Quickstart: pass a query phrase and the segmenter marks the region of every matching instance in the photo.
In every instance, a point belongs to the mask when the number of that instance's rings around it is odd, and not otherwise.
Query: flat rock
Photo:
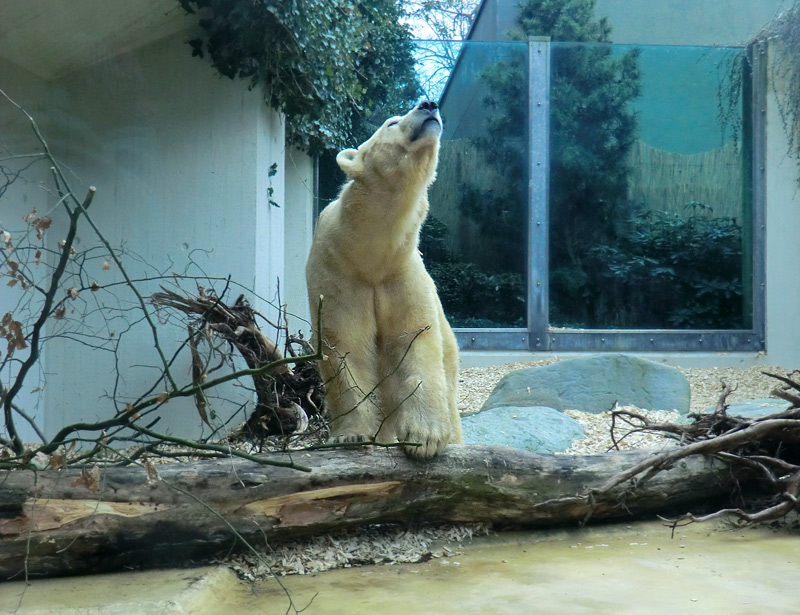
[[[548,454],[567,450],[574,440],[585,438],[584,429],[577,421],[550,407],[525,407],[503,406],[489,409],[462,418],[462,430],[465,444],[495,445],[525,450],[537,453]]]
[[[728,404],[727,414],[733,416],[739,416],[747,418],[759,418],[785,411],[791,406],[790,402],[776,398],[763,398]],[[702,414],[709,414],[714,412],[715,408],[713,406],[704,410]]]
[[[562,411],[568,409],[597,413],[610,410],[615,402],[621,405],[633,405],[642,409],[674,411],[687,414],[690,406],[690,389],[688,381],[682,372],[676,368],[634,356],[619,354],[603,354],[575,358],[544,366],[523,369],[511,372],[502,378],[483,406],[482,410],[503,406],[527,407],[544,406]]]

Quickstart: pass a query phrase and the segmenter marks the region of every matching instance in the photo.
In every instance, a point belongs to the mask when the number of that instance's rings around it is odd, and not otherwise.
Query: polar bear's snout
[[[442,131],[442,121],[438,106],[435,102],[426,100],[421,102],[411,113],[418,118],[418,123],[416,129],[411,133],[410,141],[414,142],[426,136],[434,136],[438,138]]]

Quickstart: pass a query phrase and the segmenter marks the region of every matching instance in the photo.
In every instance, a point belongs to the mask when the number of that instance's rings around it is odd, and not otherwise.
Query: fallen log
[[[609,490],[591,491],[656,453],[644,451],[616,452],[593,456],[540,455],[507,448],[450,445],[445,454],[429,462],[412,461],[395,448],[364,448],[310,451],[291,454],[296,464],[309,467],[311,472],[261,465],[237,458],[157,466],[158,475],[139,466],[33,471],[0,471],[0,579],[104,572],[116,569],[189,565],[241,547],[241,537],[257,545],[358,525],[396,522],[465,523],[483,522],[498,527],[539,527],[581,523],[587,519],[619,520],[678,511],[730,494],[738,478],[725,463],[699,456],[683,459],[632,489],[631,480]]]

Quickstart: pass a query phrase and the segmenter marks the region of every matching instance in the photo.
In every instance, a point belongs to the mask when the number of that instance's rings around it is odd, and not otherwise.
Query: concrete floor
[[[333,571],[314,576],[284,577],[281,587],[275,579],[251,584],[241,582],[225,568],[137,572],[35,581],[27,587],[19,581],[0,585],[0,613],[80,615],[187,614],[220,615],[282,614],[292,612],[287,592],[296,608],[309,615],[342,614],[407,615],[414,612],[447,615],[533,613],[568,615],[588,614],[719,615],[800,615],[800,530],[795,526],[733,530],[721,524],[695,525],[679,529],[671,539],[670,530],[655,522],[571,530],[505,533],[475,540],[458,555],[414,565],[374,566]]]

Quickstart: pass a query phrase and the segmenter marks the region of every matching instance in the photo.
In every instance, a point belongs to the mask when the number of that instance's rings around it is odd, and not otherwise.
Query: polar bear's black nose
[[[418,106],[418,109],[426,110],[430,111],[434,111],[438,109],[438,105],[433,101],[426,100],[421,102]]]

